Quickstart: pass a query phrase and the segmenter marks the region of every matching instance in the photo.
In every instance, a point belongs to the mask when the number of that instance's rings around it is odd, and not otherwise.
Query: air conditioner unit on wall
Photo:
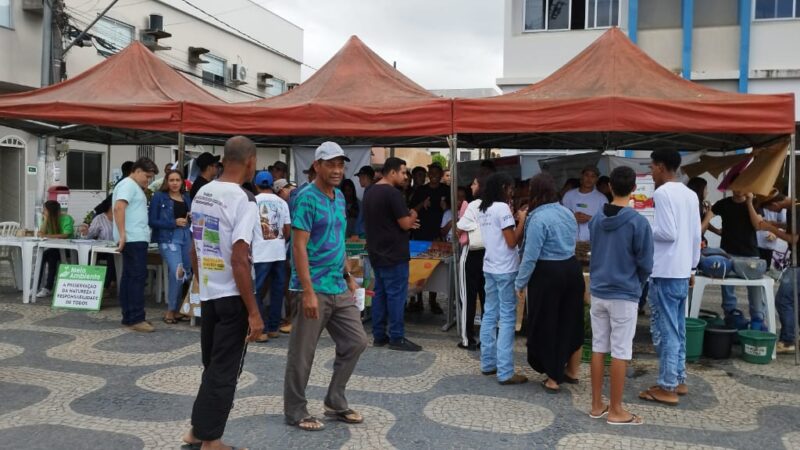
[[[273,78],[273,74],[263,72],[259,72],[258,74],[257,72],[257,86],[260,88],[264,88],[271,87],[271,84],[267,81],[272,78]]]
[[[148,28],[140,31],[140,41],[152,51],[166,50],[170,50],[171,47],[160,45],[159,40],[162,39],[172,37],[171,33],[166,32],[163,28],[163,17],[158,14],[152,14],[148,16]]]
[[[247,71],[246,67],[240,64],[232,64],[231,71],[231,80],[232,84],[240,85],[242,84],[246,84]]]
[[[43,0],[22,0],[22,7],[23,11],[41,14],[43,13]]]

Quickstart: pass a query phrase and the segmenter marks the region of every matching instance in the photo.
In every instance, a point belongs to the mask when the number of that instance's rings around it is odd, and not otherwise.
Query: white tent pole
[[[792,134],[790,141],[790,156],[789,185],[788,194],[791,199],[791,225],[790,234],[794,235],[798,233],[797,220],[797,205],[796,154],[796,135]],[[798,345],[798,336],[800,323],[798,323],[798,300],[797,277],[797,243],[793,242],[791,246],[792,272],[791,280],[792,284],[792,292],[794,307],[792,313],[792,319],[795,323],[794,331],[795,357],[795,365],[800,364],[800,348]],[[771,320],[775,320],[774,316]]]

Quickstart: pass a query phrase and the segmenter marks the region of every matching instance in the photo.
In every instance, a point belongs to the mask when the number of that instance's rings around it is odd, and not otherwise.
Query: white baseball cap
[[[337,143],[330,141],[326,141],[321,144],[315,151],[315,160],[329,160],[341,157],[346,161],[350,162],[350,159],[345,155],[344,151]]]

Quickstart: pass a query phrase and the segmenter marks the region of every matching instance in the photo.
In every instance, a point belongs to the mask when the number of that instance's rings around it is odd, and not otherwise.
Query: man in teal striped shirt
[[[309,414],[305,394],[316,348],[321,331],[327,329],[336,346],[336,356],[332,378],[324,401],[325,415],[349,423],[363,423],[362,415],[349,408],[344,394],[346,385],[355,368],[360,355],[366,347],[367,340],[353,294],[358,285],[345,268],[345,234],[346,224],[344,195],[337,188],[344,176],[345,162],[349,160],[340,146],[332,142],[325,142],[316,149],[314,166],[317,176],[314,182],[300,192],[295,200],[292,216],[292,245],[293,261],[290,289],[293,293],[294,312],[288,350],[284,389],[284,412],[287,423],[305,430],[314,431],[324,429],[324,423]]]

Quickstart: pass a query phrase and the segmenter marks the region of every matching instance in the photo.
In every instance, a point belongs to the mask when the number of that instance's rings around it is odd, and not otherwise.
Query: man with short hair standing
[[[367,342],[360,316],[353,294],[357,286],[354,278],[345,269],[345,198],[338,188],[344,177],[345,162],[349,160],[340,146],[333,142],[325,142],[316,149],[314,166],[317,174],[316,180],[298,194],[292,214],[292,242],[293,264],[290,288],[294,293],[294,313],[288,351],[284,389],[284,412],[287,423],[309,431],[322,430],[325,424],[308,413],[305,393],[319,337],[323,329],[327,330],[336,347],[333,374],[325,400],[325,415],[349,423],[363,423],[362,415],[349,408],[345,395],[345,387]]]
[[[593,238],[591,247],[592,253],[590,272],[592,348],[593,352],[591,364],[592,398],[591,417],[598,418],[607,415],[606,421],[611,425],[622,424],[637,425],[643,423],[640,417],[625,410],[622,401],[627,365],[632,357],[632,349],[638,314],[638,303],[642,288],[652,270],[653,260],[653,241],[651,228],[646,218],[628,206],[630,195],[636,188],[636,174],[632,168],[622,165],[611,172],[609,186],[613,200],[597,213],[589,224]],[[610,372],[610,390],[609,403],[605,404],[602,395],[605,356],[609,353],[612,357]]]
[[[191,427],[182,438],[189,445],[201,445],[205,449],[217,449],[228,448],[221,440],[233,402],[237,381],[243,366],[247,341],[252,342],[262,333],[264,325],[257,308],[251,276],[250,247],[259,220],[254,196],[242,188],[242,184],[253,179],[256,165],[256,148],[252,141],[243,136],[229,138],[225,145],[224,156],[225,171],[220,178],[205,185],[197,194],[192,204],[192,262],[194,273],[198,274],[202,319],[200,340],[204,370],[200,387],[192,410]]]
[[[365,199],[368,191],[375,185],[375,170],[369,165],[367,165],[360,168],[360,170],[354,175],[358,178],[360,186],[364,189],[362,197],[362,205],[363,203],[363,199]],[[359,214],[356,223],[356,235],[352,237],[366,237],[365,218],[364,208],[363,207],[359,209]]]
[[[567,192],[562,199],[562,205],[569,209],[574,213],[578,226],[578,230],[577,241],[590,241],[589,221],[599,212],[608,201],[607,197],[596,189],[596,184],[600,175],[599,169],[594,166],[585,166],[581,173],[580,186]]]
[[[367,246],[370,262],[375,274],[375,293],[372,304],[373,345],[379,347],[389,344],[389,349],[405,351],[418,351],[422,348],[404,337],[404,308],[408,293],[409,263],[409,230],[419,227],[416,211],[407,209],[399,188],[406,182],[406,161],[391,156],[385,162],[382,170],[383,178],[364,194],[363,208],[366,219]],[[386,327],[388,317],[388,336]]]
[[[412,233],[413,239],[424,241],[435,241],[440,239],[441,224],[444,211],[441,205],[443,198],[451,196],[449,187],[441,183],[443,168],[437,161],[428,166],[428,183],[416,189],[410,200],[411,208],[417,211],[419,215],[420,227]],[[443,311],[436,300],[437,292],[429,292],[429,301],[431,312],[435,314],[442,314]],[[416,301],[409,305],[409,312],[423,311],[422,292],[417,294]]]
[[[201,188],[206,184],[213,180],[218,176],[220,164],[220,155],[213,155],[208,152],[204,152],[197,157],[195,161],[201,173],[195,178],[190,191],[190,198],[193,200]]]
[[[158,172],[158,168],[153,161],[147,158],[140,158],[133,164],[130,175],[117,183],[112,194],[112,199],[114,222],[114,238],[118,245],[118,251],[122,253],[123,261],[119,298],[122,314],[122,324],[137,332],[153,332],[154,328],[146,319],[144,307],[144,289],[147,276],[147,251],[151,236],[148,221],[148,206],[144,190]]]
[[[701,245],[701,226],[699,214],[699,202],[696,194],[679,181],[676,174],[681,164],[681,157],[678,151],[665,149],[652,151],[650,168],[656,187],[654,194],[655,216],[653,225],[654,259],[649,291],[649,300],[651,307],[651,333],[659,360],[659,375],[656,385],[638,394],[641,399],[672,405],[678,405],[678,395],[687,395],[685,359],[686,351],[685,316],[685,304],[694,270],[699,260]]]

